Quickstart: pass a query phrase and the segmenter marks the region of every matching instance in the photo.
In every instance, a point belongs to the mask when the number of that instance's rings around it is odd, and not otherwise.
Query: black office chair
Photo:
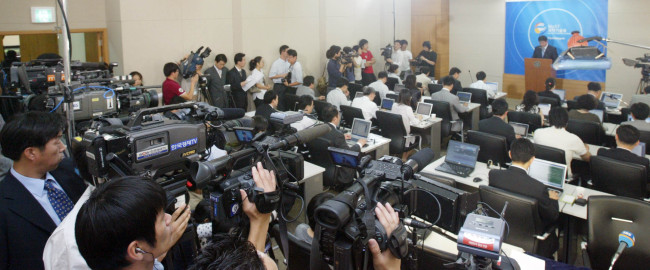
[[[537,199],[525,196],[493,187],[482,185],[479,188],[480,200],[490,206],[497,211],[501,211],[507,200],[508,204],[505,215],[505,219],[509,225],[509,233],[504,242],[521,248],[528,252],[543,256],[548,258],[552,258],[552,254],[557,250],[558,244],[558,238],[555,232],[555,227],[545,228],[540,215]],[[491,216],[496,217],[495,213],[489,211]]]
[[[349,83],[348,87],[349,95],[352,99],[356,96],[356,93],[362,91],[363,85],[354,83]]]
[[[573,119],[569,119],[568,124],[566,128],[567,131],[576,135],[585,143],[595,145],[603,145],[604,132],[602,127],[600,123],[589,121],[579,120]]]
[[[480,119],[483,119],[488,118],[492,116],[492,112],[489,112],[488,107],[490,104],[488,100],[487,91],[483,89],[467,88],[463,88],[462,92],[468,92],[472,94],[471,97],[471,102],[480,104]]]
[[[382,111],[377,111],[376,114],[377,118],[377,122],[381,131],[381,136],[392,139],[389,145],[389,151],[390,155],[401,154],[415,148],[417,143],[418,149],[421,149],[421,137],[418,135],[411,135],[407,134],[400,114]],[[405,147],[407,137],[415,137],[416,139],[415,143]]]
[[[567,106],[567,111],[574,110],[572,109],[577,109],[577,101],[575,100],[566,100]]]
[[[396,84],[394,87],[393,91],[396,93],[398,93],[404,89],[407,89],[405,85],[401,84]]]
[[[378,92],[377,94],[376,92],[375,97],[373,100],[374,103],[378,105],[376,106],[381,106],[381,98]]]
[[[644,142],[646,145],[646,155],[649,154],[650,154],[650,132],[648,131],[641,131],[640,129],[640,142]]]
[[[328,151],[328,147],[332,146],[331,142],[327,139],[319,137],[307,143],[307,147],[309,151],[309,162],[310,162],[326,169],[323,175],[323,187],[333,187],[337,185],[336,177],[336,173],[337,167],[333,162]]]
[[[561,164],[566,164],[566,159],[565,152],[564,150],[551,147],[543,145],[535,144],[534,143],[535,151],[535,158],[538,158],[544,160]]]
[[[542,119],[540,115],[526,112],[508,111],[507,117],[509,122],[513,122],[527,124],[529,125],[528,133],[533,133],[537,129],[542,127]]]
[[[323,118],[323,112],[322,114],[323,109],[327,107],[328,106],[332,106],[331,104],[325,101],[318,100],[314,100],[314,109],[316,113],[318,116],[318,120],[325,122]]]
[[[387,95],[386,93],[386,98],[393,99],[395,103],[396,102],[399,103],[398,94],[392,94],[388,93]]]
[[[297,105],[299,97],[294,94],[291,94],[285,93],[285,110],[290,111],[296,111],[297,109]]]
[[[285,91],[285,95],[287,94],[296,95],[297,89],[297,87],[287,87]]]
[[[639,199],[644,199],[647,195],[646,189],[647,179],[647,172],[645,166],[637,164],[629,163],[601,156],[591,156],[590,163],[593,187],[594,189],[615,195]]]
[[[498,165],[504,167],[509,162],[507,142],[506,138],[503,136],[496,135],[478,131],[470,130],[468,132],[468,143],[476,145],[479,145],[480,148],[477,160],[480,162],[487,163],[491,160],[493,165]]]
[[[355,118],[364,119],[363,111],[359,108],[354,107],[345,105],[341,105],[340,107],[342,115],[343,120],[340,125],[347,128],[351,128],[354,120]]]
[[[648,231],[650,224],[650,204],[642,201],[622,197],[610,196],[589,196],[587,211],[588,233],[588,242],[582,253],[589,256],[584,261],[584,266],[593,269],[608,269],[612,256],[616,251],[619,246],[619,243],[617,235],[624,230],[631,232],[635,235],[636,241],[634,247],[626,249],[616,262],[614,269],[641,269],[650,266],[650,241],[641,241],[650,239]]]
[[[442,84],[436,84],[430,83],[429,85],[428,83],[428,88],[431,95],[442,90],[443,86]]]
[[[395,85],[399,83],[398,79],[389,77],[387,79],[386,85],[388,86],[389,90],[394,90]]]
[[[562,105],[560,104],[559,104],[557,99],[549,97],[543,96],[538,96],[539,100],[539,103],[544,104],[551,104],[551,107],[558,107]]]
[[[433,104],[432,109],[432,113],[436,114],[436,117],[442,118],[441,127],[441,141],[448,136],[452,135],[451,127],[454,123],[459,122],[461,123],[461,141],[465,140],[464,139],[464,133],[462,127],[463,123],[462,119],[456,120],[452,120],[452,116],[451,112],[452,108],[448,102],[429,99],[423,101],[427,103]]]

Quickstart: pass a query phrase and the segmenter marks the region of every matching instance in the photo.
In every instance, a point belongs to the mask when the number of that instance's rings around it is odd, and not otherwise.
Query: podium
[[[556,76],[556,71],[552,68],[553,60],[549,59],[539,58],[525,58],[525,84],[526,90],[533,90],[537,92],[545,91],[545,80],[550,77],[555,78]]]

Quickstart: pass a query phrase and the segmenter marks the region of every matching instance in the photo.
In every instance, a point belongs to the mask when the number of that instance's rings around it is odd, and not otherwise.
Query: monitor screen
[[[244,143],[251,142],[254,136],[252,129],[244,129],[236,128],[238,129],[234,129],[237,139],[240,143]]]
[[[336,165],[353,168],[357,168],[359,164],[361,153],[352,151],[331,147],[329,147],[328,150],[332,159],[333,163]]]
[[[471,98],[471,93],[465,92],[457,92],[457,96],[458,96],[460,101],[463,102],[470,102]]]
[[[559,89],[552,89],[554,90],[550,90],[554,93],[559,96],[562,101],[566,100],[565,99],[565,90]]]
[[[564,181],[567,169],[567,166],[564,164],[555,163],[544,160],[538,159],[536,157],[529,168],[529,175],[533,178],[541,182],[546,186],[559,189],[563,188]]]
[[[370,132],[371,126],[371,122],[369,121],[362,120],[358,118],[355,118],[352,126],[352,130],[351,131],[352,135],[362,137],[368,137],[368,133]]]
[[[384,109],[391,110],[394,103],[394,100],[392,99],[386,98],[382,100],[381,108]]]
[[[543,114],[543,115],[548,116],[549,113],[551,108],[551,104],[539,103],[541,104],[538,104],[539,109],[540,109]]]
[[[639,142],[639,146],[638,144],[631,152],[641,157],[645,157],[646,149],[646,144],[643,142]]]
[[[446,156],[445,161],[450,163],[457,164],[470,167],[474,167],[476,163],[479,150],[479,146],[460,142],[453,140],[449,141],[448,151]]]
[[[516,135],[525,136],[526,136],[528,131],[529,125],[520,123],[510,122],[512,123],[509,123],[514,129]]]
[[[431,114],[431,112],[433,104],[428,103],[424,103],[420,102],[417,107],[416,113],[418,114],[427,116]]]
[[[596,115],[599,119],[602,124],[603,120],[603,114],[604,114],[603,110],[593,109],[595,110],[590,110],[589,112]]]
[[[601,100],[605,105],[607,107],[612,108],[616,108],[618,107],[623,96],[622,94],[603,92],[601,96]]]

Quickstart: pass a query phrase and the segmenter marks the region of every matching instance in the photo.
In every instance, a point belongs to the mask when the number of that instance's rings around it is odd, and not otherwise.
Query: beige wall
[[[505,28],[505,0],[486,0],[482,1],[468,0],[452,0],[450,4],[450,66],[456,66],[462,69],[461,80],[463,85],[470,84],[470,78],[467,74],[468,69],[472,71],[472,75],[481,70],[487,72],[488,80],[501,82],[504,68]],[[646,0],[609,0],[609,7],[608,37],[617,40],[641,45],[650,46],[650,36],[645,26],[650,24],[650,18],[646,13],[650,6],[650,2]],[[620,59],[641,57],[645,53],[650,53],[650,51],[610,43],[608,55],[612,60],[612,68],[608,70],[606,79],[607,90],[623,93],[625,100],[629,100],[636,90],[640,77],[640,70],[625,66]]]
[[[0,31],[21,31],[44,30],[54,30],[55,24],[31,24],[31,7],[44,6],[55,7],[56,13],[60,14],[55,0],[0,0]],[[106,12],[104,6],[105,0],[67,0],[69,22],[72,29],[91,28],[106,28]]]

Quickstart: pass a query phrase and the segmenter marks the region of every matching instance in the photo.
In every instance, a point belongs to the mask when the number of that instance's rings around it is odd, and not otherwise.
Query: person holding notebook
[[[615,137],[617,148],[608,149],[604,148],[599,149],[597,153],[598,156],[603,156],[625,162],[642,165],[646,167],[646,172],[650,172],[650,162],[647,158],[638,156],[630,151],[639,145],[640,133],[638,129],[630,125],[622,125],[617,128]],[[650,173],[648,173],[648,183],[650,183]]]

